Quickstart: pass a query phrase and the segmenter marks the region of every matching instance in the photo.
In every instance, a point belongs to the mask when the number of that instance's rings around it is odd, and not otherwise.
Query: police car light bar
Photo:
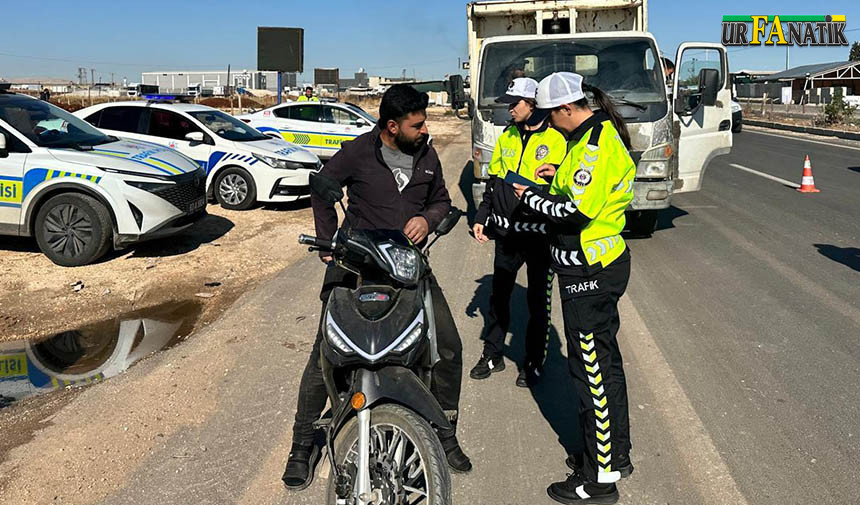
[[[179,102],[187,102],[191,101],[194,97],[187,95],[182,95],[152,94],[143,94],[141,97],[149,102],[162,102],[166,103]]]

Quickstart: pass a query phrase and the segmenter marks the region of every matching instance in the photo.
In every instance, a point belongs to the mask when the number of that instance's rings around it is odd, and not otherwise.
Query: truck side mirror
[[[471,98],[466,95],[465,90],[463,77],[458,74],[452,74],[446,83],[447,90],[451,103],[452,109],[457,113],[462,107],[467,107],[468,111],[468,118],[471,119],[474,115],[474,104]]]
[[[8,157],[7,142],[7,141],[5,133],[0,132],[0,158],[4,158]]]
[[[720,86],[719,77],[719,71],[715,69],[707,68],[700,69],[699,78],[699,87],[698,91],[701,96],[701,104],[705,106],[714,106],[716,103],[718,91]]]

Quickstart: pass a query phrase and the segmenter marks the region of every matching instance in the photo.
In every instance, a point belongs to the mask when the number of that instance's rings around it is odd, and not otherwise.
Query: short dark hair
[[[307,86],[305,89],[305,91],[309,90],[313,90],[314,89],[310,86]]]
[[[674,63],[666,57],[662,57],[661,59],[662,59],[664,66],[668,69],[674,69],[675,67]]]
[[[406,84],[395,84],[388,89],[383,95],[379,108],[379,118],[378,125],[380,129],[384,129],[389,120],[400,121],[412,112],[426,111],[429,100],[428,94],[420,92],[413,87]]]

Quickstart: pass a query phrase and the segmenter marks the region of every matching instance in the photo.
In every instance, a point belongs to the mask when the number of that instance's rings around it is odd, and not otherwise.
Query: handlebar
[[[300,234],[298,240],[300,244],[308,245],[322,250],[329,251],[333,250],[333,245],[332,241],[318,238],[316,237],[303,234]]]

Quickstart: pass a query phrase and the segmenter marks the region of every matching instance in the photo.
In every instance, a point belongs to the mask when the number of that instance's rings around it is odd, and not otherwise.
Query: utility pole
[[[90,69],[91,75],[91,79],[90,83],[91,87],[95,82],[94,73],[94,68],[92,68]]]
[[[789,47],[790,46],[786,45],[786,57],[785,70],[788,70],[789,68]]]
[[[111,85],[115,84],[114,83],[114,72],[111,72]]]

